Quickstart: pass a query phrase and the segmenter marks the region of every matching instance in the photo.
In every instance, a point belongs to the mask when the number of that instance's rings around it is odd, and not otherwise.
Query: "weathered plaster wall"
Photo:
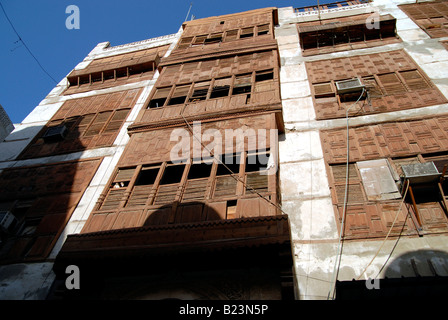
[[[311,93],[305,66],[306,61],[327,59],[395,50],[403,47],[426,73],[444,95],[448,97],[447,52],[439,42],[440,39],[432,39],[398,8],[398,4],[412,1],[397,1],[375,0],[373,4],[359,6],[342,10],[330,10],[321,12],[321,18],[332,18],[363,13],[378,12],[382,14],[390,13],[397,18],[397,31],[403,42],[379,47],[303,57],[300,48],[296,23],[318,19],[317,13],[295,13],[292,7],[279,8],[279,25],[275,30],[280,52],[281,68],[280,74],[283,109],[286,131],[279,139],[281,184],[282,192],[282,209],[290,216],[295,261],[296,291],[296,299],[327,299],[331,294],[334,273],[339,241],[339,224],[335,219],[319,134],[319,130],[346,126],[346,119],[340,119],[321,121],[316,121]],[[435,269],[439,275],[447,275],[448,255],[448,247],[445,235],[414,238],[389,239],[382,247],[382,239],[377,240],[344,242],[342,248],[342,255],[338,276],[338,280],[365,279],[376,276],[375,271],[381,271],[380,277],[415,276],[416,272],[427,276]],[[430,114],[446,114],[448,105],[444,104],[410,110],[350,118],[350,125],[356,125],[406,119],[417,119]],[[410,260],[414,258],[416,268],[412,268]]]

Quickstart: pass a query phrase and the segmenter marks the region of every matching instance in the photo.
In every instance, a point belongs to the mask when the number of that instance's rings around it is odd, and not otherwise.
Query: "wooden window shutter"
[[[231,78],[227,77],[228,78],[216,79],[214,82],[213,88],[211,93],[210,98],[215,98],[228,96],[230,90]]]
[[[378,79],[380,80],[382,88],[383,88],[387,95],[391,95],[404,93],[408,91],[406,89],[404,86],[401,82],[398,77],[395,73],[386,73],[388,74],[384,74],[378,75]]]
[[[328,83],[324,83],[314,84],[312,85],[313,87],[315,98],[319,98],[326,97],[334,96],[334,92],[332,86],[330,82],[326,82]]]
[[[168,95],[171,89],[171,87],[168,87],[164,88],[158,88],[155,93],[153,97],[153,99],[155,99],[166,98]]]
[[[222,41],[223,34],[221,33],[214,33],[210,35],[209,36],[208,38],[204,40],[204,44],[217,43]]]
[[[240,38],[253,37],[254,33],[254,27],[247,27],[249,28],[245,28],[241,29]]]
[[[151,100],[148,107],[151,108],[156,108],[161,107],[164,105],[167,98],[171,90],[171,87],[167,87],[163,88],[157,88],[156,91]]]
[[[239,87],[251,85],[251,74],[244,74],[246,75],[242,75],[236,76],[234,84],[234,87]]]
[[[196,36],[193,42],[192,43],[193,46],[202,45],[207,37],[207,35],[203,35],[199,36]]]
[[[238,36],[238,30],[230,30],[226,32],[226,35],[225,40],[227,41],[236,40]]]
[[[189,100],[190,101],[205,100],[207,96],[211,81],[205,81],[203,82],[198,82],[194,84],[193,91]]]
[[[257,34],[260,35],[269,34],[269,26],[271,25],[267,24],[263,24],[265,25],[259,25],[258,28]]]
[[[127,203],[125,207],[145,206],[149,198],[153,198],[155,194],[155,190],[153,190],[153,187],[158,175],[160,167],[156,166],[157,167],[143,167],[140,172],[131,194]]]
[[[121,110],[117,110],[112,117],[105,129],[104,132],[113,132],[119,130],[122,124],[126,118],[128,114],[130,109],[123,109]]]
[[[85,136],[91,136],[99,134],[106,123],[113,112],[111,111],[105,111],[107,112],[102,112],[96,115],[95,119],[93,121],[87,130],[85,134]]]
[[[410,70],[408,71],[401,71],[400,74],[403,78],[406,84],[409,88],[411,90],[415,90],[426,89],[430,87],[424,78],[420,73],[418,70]]]
[[[176,86],[174,91],[169,101],[168,105],[180,104],[184,103],[189,91],[191,85],[182,85],[180,86]]]
[[[190,46],[191,43],[193,39],[193,37],[186,37],[181,39],[177,48],[180,49],[184,49]]]
[[[188,94],[190,87],[190,85],[182,85],[180,86],[176,86],[176,87],[172,95],[172,98],[176,98],[180,97],[185,96]]]
[[[119,169],[117,174],[101,206],[101,210],[115,210],[119,208],[121,201],[126,200],[124,199],[127,187],[134,174],[136,168],[126,168],[124,169]]]
[[[130,181],[134,173],[135,169],[136,168],[128,168],[124,169],[119,169],[117,174],[114,180],[114,182],[117,182]]]
[[[234,84],[233,93],[231,94],[237,94],[251,92],[251,81],[252,75],[250,74],[246,74],[244,75],[236,76]]]
[[[383,96],[381,89],[376,80],[374,76],[370,76],[362,78],[362,82],[363,82],[371,98],[378,98]]]
[[[349,164],[349,178],[348,182],[347,203],[351,204],[354,203],[363,203],[365,202],[363,190],[360,179],[359,179],[355,165],[356,164]],[[343,204],[345,197],[346,166],[345,164],[340,165],[331,165],[332,174],[334,182],[334,189],[335,203],[339,204]]]
[[[257,192],[268,192],[268,175],[267,173],[255,172],[251,172],[246,174],[246,194],[251,194],[254,190]]]
[[[234,196],[236,193],[237,181],[233,176],[229,175],[225,176],[221,176],[216,178],[215,188],[214,195],[215,198],[230,196]]]

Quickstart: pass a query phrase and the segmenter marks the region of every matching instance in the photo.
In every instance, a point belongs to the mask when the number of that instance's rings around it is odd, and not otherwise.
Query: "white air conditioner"
[[[350,93],[357,92],[361,92],[364,87],[365,89],[365,87],[358,78],[354,78],[354,79],[339,81],[335,82],[338,94]]]
[[[63,126],[56,126],[48,128],[48,129],[43,136],[44,141],[48,142],[62,140],[66,137],[67,131],[67,130],[66,126],[62,125]]]
[[[9,211],[0,211],[0,229],[4,230],[5,231],[9,229],[13,224],[16,220],[15,216]]]

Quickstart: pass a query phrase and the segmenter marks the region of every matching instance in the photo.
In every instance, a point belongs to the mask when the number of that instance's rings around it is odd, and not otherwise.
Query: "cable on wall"
[[[245,182],[237,175],[218,157],[210,150],[203,143],[194,133],[194,132],[187,120],[183,115],[183,109],[180,114],[185,122],[194,138],[200,142],[203,148],[207,150],[212,156],[215,160],[216,160],[222,165],[231,173],[231,177],[237,181],[242,183],[244,187],[249,189],[252,193],[254,193],[266,201],[270,204],[274,206],[278,209],[284,214],[286,214],[283,210],[279,204],[273,203],[273,202],[262,195]]]
[[[339,270],[342,254],[341,245],[342,247],[342,239],[344,230],[346,214],[347,202],[348,189],[349,167],[349,119],[348,114],[349,110],[357,104],[360,100],[364,94],[365,89],[363,86],[362,92],[358,99],[350,107],[346,109],[346,133],[347,139],[346,143],[347,147],[346,154],[346,171],[345,188],[344,197],[343,212],[340,231],[339,234],[338,245],[335,263],[333,273],[333,278],[330,284],[331,286],[328,295],[327,299],[331,299],[334,300],[335,292],[335,287]]]
[[[388,238],[395,224],[400,212],[408,191],[409,187],[409,181],[408,181],[405,192],[400,203],[400,205],[397,211],[392,224],[390,227],[388,232],[382,243],[375,254],[371,260],[366,266],[362,272],[358,277],[356,280],[360,280],[360,279],[367,269],[370,266],[381,250],[383,246]],[[375,276],[378,277],[379,273]]]

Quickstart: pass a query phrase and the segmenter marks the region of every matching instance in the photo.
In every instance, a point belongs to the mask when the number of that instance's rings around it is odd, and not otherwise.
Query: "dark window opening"
[[[189,171],[188,175],[188,179],[193,179],[208,178],[210,175],[212,166],[213,165],[209,164],[199,163],[201,164],[192,164]]]
[[[208,90],[210,85],[210,81],[206,81],[204,82],[199,82],[194,84],[194,88],[190,98],[189,100],[190,102],[195,101],[205,100],[207,98]]]
[[[99,73],[95,73],[91,75],[91,78],[92,82],[101,82],[102,80],[102,74],[101,72]]]
[[[246,163],[245,172],[256,172],[266,170],[267,168],[268,161],[269,157],[269,153],[260,153],[258,154],[248,154],[247,156]]]
[[[120,68],[116,70],[116,74],[117,78],[123,77],[127,77],[128,73],[128,72],[127,68]]]
[[[42,219],[42,217],[31,217],[29,218],[25,218],[24,222],[22,224],[18,233],[21,236],[29,236],[33,235],[36,231],[38,226],[40,223]]]
[[[171,165],[166,167],[164,171],[163,176],[160,183],[161,185],[178,183],[181,181],[182,177],[185,167],[185,165]]]
[[[219,163],[218,166],[216,175],[219,176],[223,175],[238,174],[240,170],[241,156],[240,158],[240,155],[235,156],[233,155],[231,156],[224,156],[224,158],[221,158],[222,163]]]
[[[212,91],[210,97],[210,98],[214,98],[225,97],[229,95],[230,87],[229,85],[226,85],[222,86],[215,86]]]
[[[339,97],[341,102],[353,102],[365,100],[367,96],[367,92],[365,91],[362,93],[362,91],[360,92],[356,92],[340,94]],[[361,92],[362,94],[362,96],[361,97]]]
[[[166,98],[158,98],[160,99],[155,99],[151,100],[149,104],[149,108],[157,108],[161,107],[165,104]]]
[[[135,184],[136,185],[150,185],[154,184],[158,174],[159,170],[158,166],[157,168],[142,168],[142,169]]]
[[[250,93],[251,91],[251,86],[249,85],[245,86],[242,86],[236,87],[233,89],[233,93],[234,95],[246,93]]]
[[[207,96],[208,90],[209,89],[197,89],[196,91],[195,89],[192,95],[189,100],[190,102],[195,101],[205,100]]]
[[[265,71],[257,72],[255,77],[255,81],[257,82],[269,80],[273,80],[274,76],[274,74],[272,70],[268,70],[270,71]]]
[[[171,98],[168,104],[169,105],[183,104],[185,102],[186,96],[182,96],[178,97],[175,97]]]
[[[182,104],[185,103],[186,98],[190,88],[190,85],[183,85],[181,86],[176,86],[175,90],[171,98],[168,103],[168,105]]]
[[[204,40],[204,44],[218,43],[222,41],[222,33],[218,33],[220,34],[213,34],[209,36],[210,37]]]
[[[109,71],[104,71],[103,74],[104,80],[110,80],[115,78],[115,74],[114,70],[107,70]]]

